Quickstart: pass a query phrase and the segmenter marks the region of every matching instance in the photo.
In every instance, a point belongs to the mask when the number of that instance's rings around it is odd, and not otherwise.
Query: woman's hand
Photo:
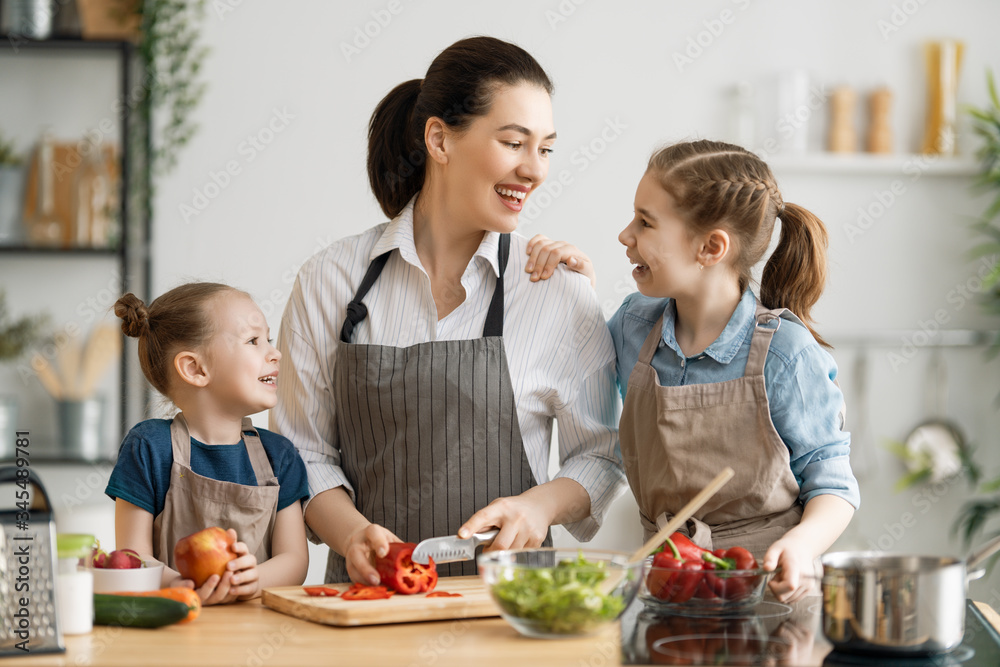
[[[348,574],[353,581],[365,584],[377,585],[380,581],[380,577],[374,565],[375,558],[385,556],[388,552],[389,544],[393,542],[401,542],[400,538],[384,527],[376,524],[371,523],[366,526],[352,533],[348,539],[344,555]]]
[[[566,265],[571,269],[589,278],[592,286],[596,288],[596,273],[590,258],[576,247],[566,242],[552,240],[541,234],[537,234],[528,241],[526,251],[529,256],[525,269],[530,275],[530,281],[546,280],[551,276],[560,262]]]
[[[459,537],[465,538],[496,526],[500,531],[487,551],[515,548],[530,548],[540,546],[548,535],[550,525],[576,522],[590,515],[591,507],[589,493],[575,480],[563,477],[554,479],[529,489],[517,496],[498,498],[471,516],[458,531]]]
[[[782,568],[769,583],[770,589],[779,601],[788,603],[797,601],[812,590],[815,580],[813,563],[818,554],[814,553],[814,546],[804,542],[789,532],[768,548],[762,565],[763,569],[771,571],[778,567]]]
[[[487,551],[536,547],[540,546],[547,536],[550,524],[544,512],[539,511],[538,506],[522,495],[498,498],[471,516],[459,530],[458,535],[463,539],[469,537],[474,533],[485,531],[495,526],[501,530],[491,545],[486,548]]]

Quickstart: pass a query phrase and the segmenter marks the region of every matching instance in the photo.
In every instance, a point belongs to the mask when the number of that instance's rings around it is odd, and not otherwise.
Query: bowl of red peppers
[[[647,568],[639,594],[640,599],[652,610],[663,613],[708,616],[720,616],[746,613],[762,601],[768,582],[775,572],[763,570],[749,551],[743,547],[709,550],[699,547],[682,534],[674,532],[665,542],[662,549],[647,560]]]

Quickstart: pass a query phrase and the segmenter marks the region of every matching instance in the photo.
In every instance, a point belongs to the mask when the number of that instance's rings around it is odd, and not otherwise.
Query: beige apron
[[[242,424],[243,439],[257,480],[257,487],[212,479],[194,473],[190,466],[191,440],[184,415],[178,412],[171,426],[171,435],[173,458],[170,480],[163,511],[154,519],[153,538],[154,557],[172,568],[176,569],[173,554],[174,546],[179,539],[205,528],[213,526],[236,529],[238,540],[244,542],[260,563],[269,559],[271,540],[278,506],[279,486],[259,437],[249,418],[244,418]]]
[[[700,547],[713,549],[744,545],[760,561],[770,544],[800,522],[802,507],[798,500],[799,487],[790,468],[789,452],[771,422],[763,370],[772,335],[778,329],[765,326],[785,313],[789,319],[798,319],[786,310],[768,310],[758,303],[751,347],[744,377],[717,383],[661,387],[651,362],[661,339],[663,316],[656,322],[641,348],[636,365],[630,375],[620,423],[621,449],[627,476],[640,510],[640,516],[647,540],[727,465],[735,469],[735,476],[693,516],[684,530]]]

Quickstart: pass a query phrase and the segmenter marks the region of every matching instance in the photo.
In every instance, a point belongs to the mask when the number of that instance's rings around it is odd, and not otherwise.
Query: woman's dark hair
[[[752,267],[760,261],[769,246],[776,217],[782,222],[779,242],[763,269],[759,299],[768,308],[787,308],[798,316],[821,345],[829,346],[812,326],[811,311],[824,289],[826,277],[827,232],[822,220],[803,207],[783,201],[770,168],[755,154],[741,147],[726,143],[703,140],[676,144],[657,151],[650,159],[647,170],[657,177],[659,184],[673,198],[675,208],[696,235],[718,228],[726,229],[733,241],[734,263],[741,291],[749,285]]]
[[[464,130],[474,117],[489,114],[494,94],[500,85],[534,84],[552,94],[552,83],[538,62],[521,47],[495,38],[479,36],[460,40],[441,52],[431,64],[423,80],[415,79],[400,84],[387,94],[375,109],[369,122],[367,170],[372,191],[385,214],[391,218],[399,214],[408,202],[423,187],[427,155],[424,140],[424,128],[429,117],[441,118],[451,129]]]
[[[174,355],[184,349],[196,348],[207,342],[213,333],[212,321],[210,315],[210,300],[223,293],[246,294],[240,290],[218,283],[201,282],[181,285],[165,293],[156,299],[147,307],[142,300],[128,292],[114,304],[115,315],[122,319],[122,330],[127,336],[138,338],[138,354],[141,368],[146,378],[154,388],[162,394],[169,397],[170,371]]]

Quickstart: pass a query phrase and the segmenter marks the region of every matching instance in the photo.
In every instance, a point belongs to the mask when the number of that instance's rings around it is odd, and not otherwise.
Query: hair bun
[[[123,320],[121,328],[126,336],[137,338],[149,330],[149,311],[143,301],[131,293],[127,293],[116,302],[114,306],[115,315]]]

